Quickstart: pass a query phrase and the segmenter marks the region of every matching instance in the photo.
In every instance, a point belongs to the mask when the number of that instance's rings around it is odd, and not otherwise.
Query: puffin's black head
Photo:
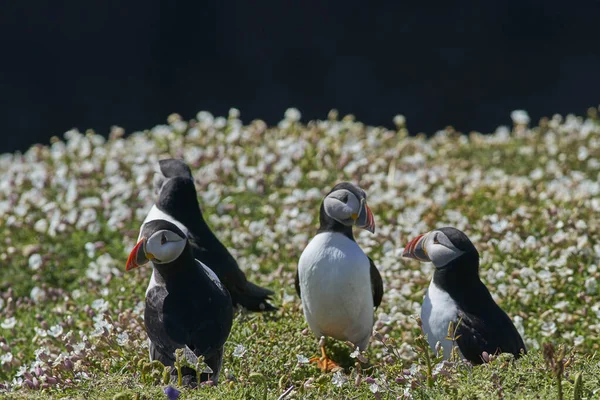
[[[426,262],[432,262],[436,269],[443,269],[451,264],[460,257],[467,255],[479,257],[477,250],[464,232],[452,227],[443,227],[420,235],[409,242],[405,248],[402,257],[411,258]]]
[[[189,166],[182,160],[171,158],[169,159],[164,159],[159,161],[158,170],[155,174],[153,184],[156,195],[159,195],[166,180],[175,177],[182,177],[194,180]]]
[[[165,220],[157,219],[146,223],[143,228],[141,234],[141,239],[132,250],[128,258],[126,266],[127,271],[138,267],[145,264],[150,261],[156,264],[164,264],[172,262],[178,258],[184,250],[187,244],[187,236],[177,226],[170,222]]]
[[[165,180],[156,203],[159,208],[177,220],[180,221],[190,229],[193,225],[189,225],[184,221],[195,221],[198,223],[203,220],[198,200],[196,188],[193,180],[186,177],[179,176],[170,178]]]
[[[333,187],[333,188],[325,197],[322,204],[322,211],[328,216],[334,220],[345,226],[350,226],[354,225],[374,233],[375,229],[375,224],[373,215],[366,202],[367,196],[363,190],[354,184],[347,182],[341,182]],[[322,225],[324,221],[321,221]]]

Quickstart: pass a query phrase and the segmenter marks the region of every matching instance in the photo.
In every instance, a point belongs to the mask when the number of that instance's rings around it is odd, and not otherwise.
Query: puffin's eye
[[[342,202],[347,203],[348,201],[348,195],[346,192],[340,199]]]
[[[164,233],[161,236],[161,245],[164,245],[167,241],[167,239]]]
[[[436,234],[433,239],[433,243],[436,244],[440,244],[440,242],[439,242],[437,237],[438,235]]]

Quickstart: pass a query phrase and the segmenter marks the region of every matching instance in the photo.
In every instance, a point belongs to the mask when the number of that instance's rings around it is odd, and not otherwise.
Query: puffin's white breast
[[[458,307],[456,303],[447,292],[441,289],[434,283],[432,279],[422,305],[421,316],[423,331],[427,338],[429,345],[435,353],[435,347],[438,341],[443,345],[444,356],[447,360],[450,356],[453,344],[452,341],[446,339],[450,322],[453,322],[454,329],[458,320]],[[462,356],[459,349],[460,356]]]
[[[374,312],[370,276],[370,262],[358,244],[339,233],[324,232],[316,235],[307,246],[299,260],[298,269],[302,300],[305,317],[313,333],[318,337],[322,335],[330,336],[339,340],[348,340],[364,349],[367,345],[372,331]]]

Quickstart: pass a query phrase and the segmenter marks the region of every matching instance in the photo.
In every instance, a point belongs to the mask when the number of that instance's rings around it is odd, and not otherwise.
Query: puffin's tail
[[[273,311],[278,309],[269,303],[272,299],[270,298],[274,293],[273,291],[259,286],[247,280],[245,286],[242,288],[237,288],[233,291],[230,291],[233,304],[238,304],[251,311],[259,312],[264,311]]]

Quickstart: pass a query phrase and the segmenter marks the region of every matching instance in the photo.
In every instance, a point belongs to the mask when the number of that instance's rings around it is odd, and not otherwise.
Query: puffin
[[[148,335],[150,361],[159,360],[164,366],[171,366],[171,375],[174,379],[177,375],[177,370],[174,366],[176,360],[175,351],[180,348],[190,350],[197,356],[203,356],[206,364],[212,372],[204,370],[199,377],[201,382],[210,380],[217,385],[223,359],[223,348],[231,330],[233,319],[233,307],[230,294],[214,272],[208,267],[194,258],[192,247],[185,233],[174,224],[166,220],[156,219],[145,224],[141,233],[141,238],[130,253],[126,265],[126,272],[151,262],[153,269],[152,281],[146,293],[144,317],[145,329]],[[182,370],[182,384],[193,387],[198,385],[196,371],[185,366]]]
[[[195,258],[211,268],[228,290],[231,296],[234,307],[239,305],[248,310],[257,312],[277,310],[269,301],[274,292],[248,281],[235,259],[211,230],[205,221],[198,201],[196,189],[190,168],[184,161],[172,158],[159,161],[153,182],[154,193],[157,199],[142,224],[138,241],[145,224],[156,219],[164,219],[174,224],[185,233],[191,244]]]
[[[323,373],[340,368],[336,362],[327,357],[325,349],[325,341],[327,337],[350,342],[362,351],[368,348],[374,322],[374,311],[381,303],[384,292],[382,278],[372,259],[365,254],[354,238],[353,226],[375,233],[375,223],[373,215],[366,201],[367,196],[364,190],[351,182],[342,182],[335,185],[322,201],[320,208],[320,225],[316,234],[310,241],[300,256],[295,277],[295,289],[302,302],[303,312],[310,329],[316,337],[325,339],[319,341],[321,357],[313,357],[310,361],[317,364]]]
[[[432,350],[436,352],[436,344],[440,341],[446,360],[451,356],[453,345],[452,337],[458,348],[459,356],[476,365],[484,363],[484,352],[490,355],[502,353],[512,353],[516,359],[527,352],[524,342],[508,315],[497,305],[486,286],[479,279],[479,253],[465,233],[453,227],[443,227],[417,236],[406,245],[402,256],[424,262],[432,262],[435,270],[423,302],[421,313],[422,329]]]

